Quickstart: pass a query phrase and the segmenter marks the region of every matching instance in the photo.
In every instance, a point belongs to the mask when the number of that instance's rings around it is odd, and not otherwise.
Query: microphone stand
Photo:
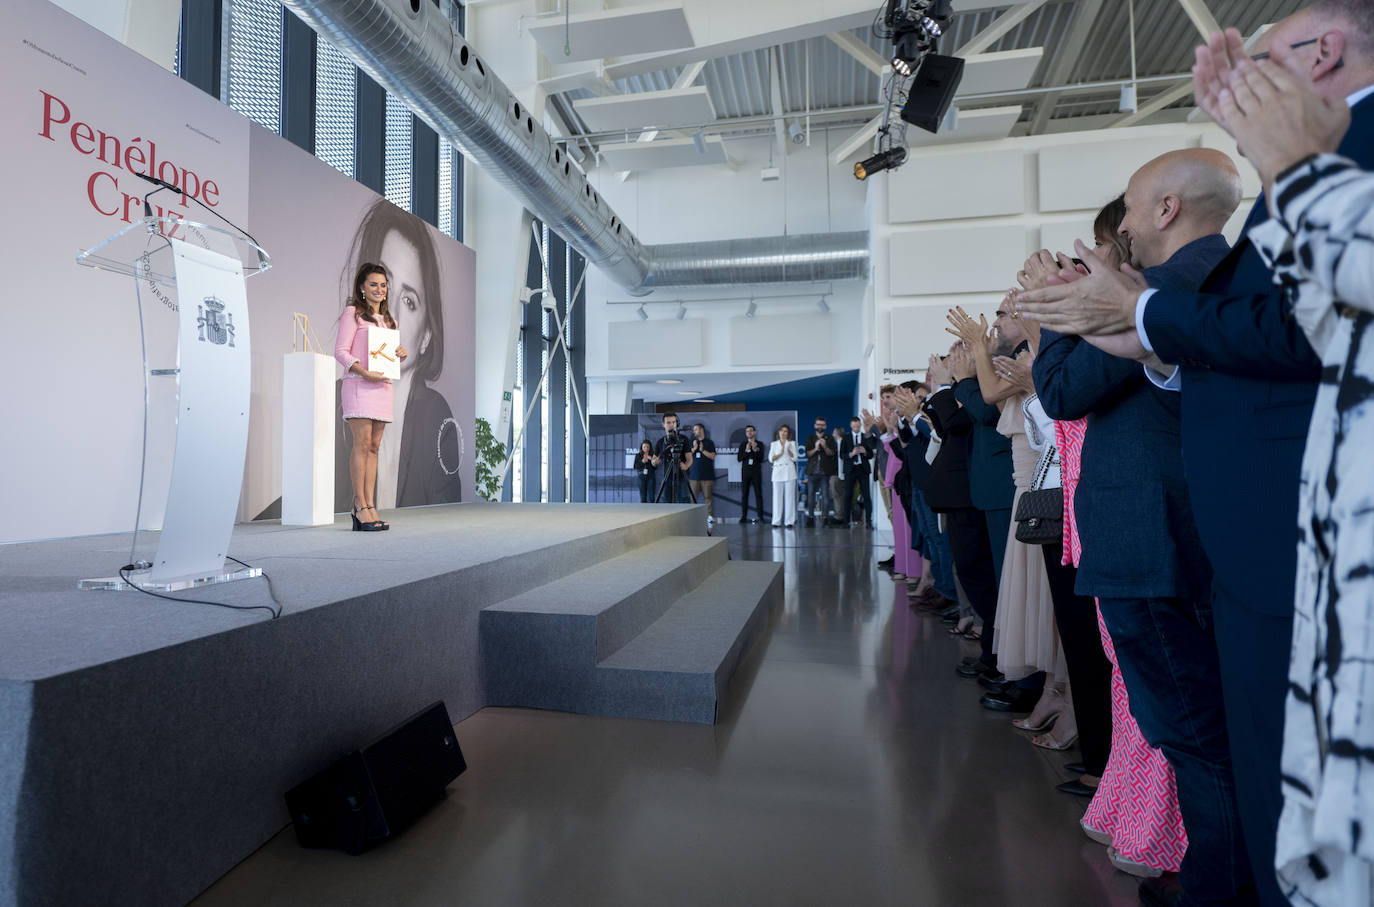
[[[173,183],[168,182],[152,175],[131,171],[137,177],[158,187],[144,196],[145,215],[152,218],[152,211],[147,199],[161,189],[169,189],[189,198],[205,210],[249,239],[256,245],[260,245],[256,239],[250,233],[222,215],[193,195],[189,195]]]

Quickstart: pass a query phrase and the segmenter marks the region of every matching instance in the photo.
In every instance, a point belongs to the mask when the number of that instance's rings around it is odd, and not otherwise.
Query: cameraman
[[[694,496],[705,501],[706,506],[708,525],[714,523],[713,506],[713,498],[715,479],[715,468],[716,448],[714,442],[706,437],[706,429],[704,423],[698,422],[693,425],[693,439],[688,454],[690,459],[689,478],[690,486]]]
[[[689,464],[687,438],[679,431],[677,413],[665,413],[662,417],[664,436],[656,443],[655,452],[658,463],[663,464],[664,476],[663,483],[667,493],[664,497],[666,503],[690,503],[685,499],[686,489],[683,473]]]

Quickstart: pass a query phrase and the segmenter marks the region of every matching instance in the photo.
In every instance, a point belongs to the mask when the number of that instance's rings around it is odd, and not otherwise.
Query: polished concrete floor
[[[457,726],[469,767],[438,806],[401,837],[361,857],[300,849],[287,828],[203,895],[196,904],[587,905],[1135,905],[1135,882],[1111,869],[1102,847],[1087,840],[1076,825],[1086,803],[1053,791],[1076,754],[1038,750],[1000,714],[981,709],[977,684],[958,678],[951,668],[973,644],[951,641],[938,619],[910,612],[899,589],[873,565],[888,554],[881,532],[720,526],[735,558],[774,560],[785,563],[785,605],[732,684],[728,704],[715,727],[486,708]]]

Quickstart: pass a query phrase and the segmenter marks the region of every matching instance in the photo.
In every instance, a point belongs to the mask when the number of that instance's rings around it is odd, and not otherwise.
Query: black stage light
[[[936,133],[953,100],[961,81],[964,69],[964,59],[931,53],[924,58],[909,91],[908,99],[901,112],[902,120],[932,133]]]
[[[872,174],[901,166],[906,161],[907,153],[905,147],[894,147],[874,155],[867,159],[856,164],[854,168],[854,175],[860,180],[864,180]]]

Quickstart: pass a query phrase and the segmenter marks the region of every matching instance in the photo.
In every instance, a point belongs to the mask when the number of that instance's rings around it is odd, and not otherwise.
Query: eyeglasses
[[[1294,43],[1289,45],[1289,48],[1295,50],[1302,47],[1316,44],[1321,38],[1314,38]],[[1256,62],[1269,59],[1272,55],[1268,52],[1263,52],[1252,55],[1251,59]],[[1337,60],[1335,69],[1343,67],[1344,63],[1343,57]]]

